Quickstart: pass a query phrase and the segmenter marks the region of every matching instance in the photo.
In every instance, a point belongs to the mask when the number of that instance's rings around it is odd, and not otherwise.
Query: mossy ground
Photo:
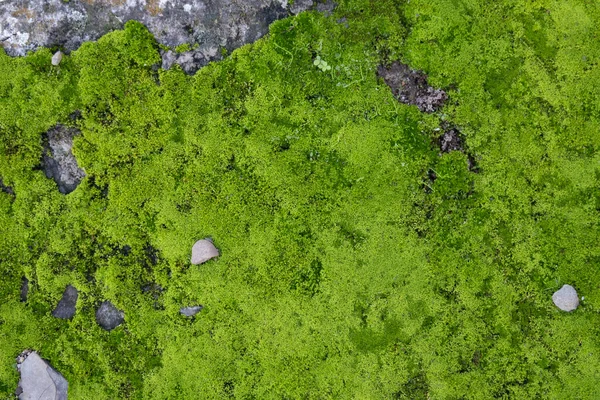
[[[499,399],[600,398],[600,359],[600,197],[599,4],[595,2],[444,0],[347,0],[329,18],[312,11],[273,24],[269,36],[190,76],[177,69],[165,71],[152,68],[160,59],[154,38],[136,22],[82,47],[52,68],[50,51],[43,49],[19,59],[0,55],[0,175],[17,195],[0,192],[0,394],[10,396],[19,380],[13,360],[25,348],[35,349],[69,380],[69,399],[157,398],[338,399]],[[74,154],[88,175],[74,192],[64,197],[40,169],[41,134],[57,123],[78,126],[83,134],[75,139]],[[451,99],[439,113],[427,114],[397,102],[376,72],[378,64],[398,59],[428,73],[431,85],[447,89]],[[440,154],[434,143],[442,120],[460,128],[480,173],[470,173],[465,153]],[[95,307],[107,298],[126,313],[126,322],[109,334],[94,321]],[[563,314],[551,303],[551,294],[567,282],[586,297],[577,311]],[[68,283],[80,290],[76,316],[68,322],[50,315]],[[210,235],[223,256],[197,267],[188,262],[193,242]],[[179,307],[201,303],[205,308],[192,320],[179,315]],[[28,302],[18,301],[22,276],[31,280]],[[141,287],[154,282],[165,290],[156,300]],[[325,73],[312,64],[317,55],[333,68]],[[438,175],[434,183],[426,181],[429,169]],[[80,109],[80,120],[68,117]],[[335,20],[345,16],[348,26]]]

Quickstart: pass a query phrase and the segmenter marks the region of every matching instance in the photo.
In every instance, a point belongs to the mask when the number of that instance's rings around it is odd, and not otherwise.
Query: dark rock
[[[557,291],[553,294],[552,299],[554,303],[557,307],[563,311],[569,312],[575,310],[579,305],[579,300],[578,295],[575,289],[570,285],[564,284],[561,289]]]
[[[78,297],[78,292],[76,288],[71,285],[68,285],[65,290],[62,297],[57,306],[53,311],[52,315],[57,318],[68,319],[72,318],[75,314],[76,310],[76,305]]]
[[[443,152],[458,151],[462,151],[463,149],[462,141],[460,136],[460,132],[455,128],[452,128],[446,131],[445,131],[443,135],[439,138],[439,142],[440,150]]]
[[[13,188],[4,184],[2,178],[0,178],[0,191],[1,191],[12,196],[16,195],[15,194]]]
[[[203,306],[199,305],[195,306],[192,306],[184,307],[180,309],[180,313],[185,316],[189,317],[193,317],[194,316],[203,309]]]
[[[25,277],[23,277],[22,280],[22,285],[20,291],[20,299],[22,302],[26,302],[27,300],[28,293],[29,289],[29,280]]]
[[[395,61],[388,69],[381,65],[378,68],[378,75],[383,78],[385,82],[391,89],[393,94],[397,100],[403,103],[417,106],[421,111],[430,113],[435,111],[442,107],[447,98],[446,94],[443,90],[434,88],[428,85],[427,81],[427,77],[424,73],[410,69],[408,65]]]
[[[80,133],[77,129],[65,127],[60,124],[46,132],[43,139],[44,145],[44,150],[42,158],[42,167],[47,177],[52,179],[56,182],[61,193],[67,194],[73,191],[79,184],[85,175],[84,171],[80,169],[75,158],[72,153],[73,137]]]
[[[120,325],[124,322],[124,312],[118,309],[109,301],[104,301],[97,310],[96,315],[96,320],[99,325],[105,330],[109,331],[115,328]]]
[[[337,7],[337,3],[336,3],[331,0],[324,0],[326,1],[321,1],[316,4],[316,9],[317,11],[322,13],[326,16],[331,16],[331,15],[336,7]]]
[[[110,31],[122,28],[126,21],[137,20],[147,26],[159,43],[173,48],[186,42],[194,49],[184,54],[165,53],[164,67],[169,67],[175,63],[181,64],[186,73],[193,72],[210,61],[220,59],[223,47],[229,51],[255,41],[267,33],[269,24],[276,20],[308,9],[313,6],[313,0],[296,0],[289,8],[287,0],[216,0],[120,1],[56,0],[21,0],[0,2],[0,44],[10,56],[23,56],[29,51],[41,47],[59,46],[68,52],[77,49],[83,42],[96,40]]]
[[[15,393],[20,400],[28,400],[32,399],[39,400],[67,400],[68,387],[68,383],[65,378],[45,361],[34,351],[26,350],[17,357],[17,368],[20,374],[20,380],[17,389]]]

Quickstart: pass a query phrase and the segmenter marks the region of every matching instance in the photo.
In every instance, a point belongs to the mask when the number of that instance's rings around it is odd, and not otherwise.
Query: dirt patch
[[[460,133],[458,129],[453,127],[444,131],[443,135],[438,138],[438,144],[440,149],[443,153],[447,153],[451,151],[463,151],[463,141],[461,137]]]
[[[428,85],[427,81],[427,77],[423,72],[410,69],[408,65],[395,61],[388,69],[381,64],[378,68],[378,74],[391,89],[393,94],[397,100],[405,104],[415,105],[423,112],[430,113],[436,111],[442,107],[447,99],[447,95],[443,90],[434,88]]]

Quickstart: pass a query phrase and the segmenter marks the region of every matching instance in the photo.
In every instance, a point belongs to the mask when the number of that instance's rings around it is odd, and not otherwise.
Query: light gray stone
[[[52,65],[54,66],[58,66],[60,63],[63,57],[63,53],[61,51],[57,51],[53,56],[51,60]]]
[[[10,56],[23,56],[29,51],[42,47],[58,46],[67,51],[76,50],[83,42],[96,40],[110,31],[122,28],[128,20],[137,20],[147,26],[159,43],[173,49],[177,46],[186,43],[194,47],[191,51],[179,54],[169,53],[162,66],[168,68],[175,63],[180,64],[186,72],[191,73],[210,62],[222,58],[221,49],[225,49],[229,52],[245,44],[253,42],[268,33],[268,27],[274,21],[308,9],[314,5],[314,0],[295,0],[292,5],[286,0],[101,0],[27,0],[11,1],[0,1],[0,45]]]
[[[44,149],[42,157],[42,167],[47,177],[52,179],[57,183],[59,191],[64,194],[68,194],[74,190],[85,176],[85,172],[79,167],[75,158],[72,152],[73,138],[81,133],[75,128],[69,128],[62,125],[57,125],[48,131],[43,137]]]
[[[104,301],[97,310],[96,315],[96,320],[99,325],[105,330],[109,331],[115,328],[120,325],[124,322],[124,312],[118,309],[109,301]]]
[[[561,289],[557,291],[553,294],[552,299],[555,305],[560,309],[567,312],[573,311],[577,308],[579,304],[579,300],[578,295],[575,289],[572,286],[564,284]]]
[[[211,240],[207,239],[197,241],[193,246],[192,249],[191,264],[201,264],[215,257],[219,257],[219,253],[217,249],[214,245]]]
[[[24,351],[17,359],[17,367],[21,375],[17,392],[19,400],[67,400],[68,383],[64,377],[54,369],[35,352],[29,351]]]
[[[53,310],[52,315],[57,318],[66,319],[70,319],[75,315],[76,309],[76,305],[78,297],[78,292],[76,288],[69,284],[65,289],[65,290],[61,299],[55,309]]]
[[[188,317],[192,317],[194,316],[203,309],[203,306],[199,305],[197,306],[190,306],[181,308],[180,311],[181,314]]]

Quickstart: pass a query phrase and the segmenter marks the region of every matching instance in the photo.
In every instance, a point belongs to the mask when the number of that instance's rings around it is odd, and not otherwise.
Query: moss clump
[[[331,18],[312,11],[272,24],[269,36],[190,76],[178,69],[155,71],[160,59],[156,42],[142,25],[133,22],[64,58],[59,71],[50,67],[51,53],[45,49],[16,60],[0,54],[0,177],[16,194],[0,193],[0,394],[10,396],[18,380],[13,358],[26,348],[34,348],[69,380],[69,398],[436,398],[598,398],[599,259],[599,106],[594,88],[599,87],[598,6],[593,3],[529,4],[436,1],[354,1],[341,1]],[[74,153],[87,176],[75,191],[64,197],[38,167],[42,150],[41,134],[57,123],[78,127],[83,134],[74,139]],[[396,101],[376,72],[379,65],[399,59],[429,73],[429,84],[446,89],[451,99],[443,109],[430,115]],[[470,172],[468,156],[459,150],[441,154],[435,144],[444,123],[458,127],[480,173]],[[562,314],[552,305],[551,294],[566,282],[586,297],[576,313]],[[125,312],[125,323],[108,333],[95,323],[95,308],[106,299]],[[68,322],[50,315],[68,283],[78,288],[77,314]],[[188,262],[194,241],[211,236],[222,256],[197,267]],[[205,308],[191,320],[179,314],[179,308],[200,303]],[[19,301],[22,276],[31,282],[27,303]],[[327,74],[312,65],[317,55],[333,65]]]

